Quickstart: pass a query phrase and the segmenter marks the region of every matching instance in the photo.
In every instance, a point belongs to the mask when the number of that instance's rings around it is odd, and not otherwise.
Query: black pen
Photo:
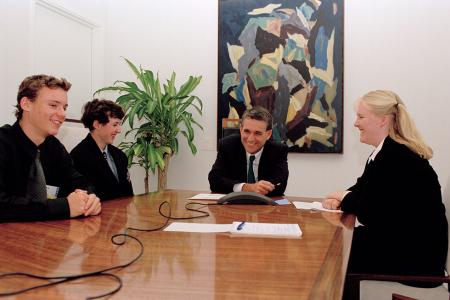
[[[238,225],[237,230],[239,231],[240,229],[241,231],[244,226],[246,222],[244,221],[243,221]]]

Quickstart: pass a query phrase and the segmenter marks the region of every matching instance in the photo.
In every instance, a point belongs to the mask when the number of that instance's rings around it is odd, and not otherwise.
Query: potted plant
[[[137,164],[145,169],[144,185],[146,194],[149,192],[149,172],[155,173],[156,168],[158,172],[158,190],[167,189],[167,172],[170,158],[178,152],[178,137],[180,133],[186,138],[191,151],[195,155],[197,151],[194,141],[194,132],[193,125],[203,128],[194,118],[191,109],[201,115],[203,106],[199,97],[191,94],[201,81],[201,76],[191,76],[178,90],[175,85],[176,72],[172,72],[171,78],[166,81],[162,89],[158,73],[155,78],[153,71],[141,68],[137,68],[132,62],[124,58],[129,67],[137,77],[138,81],[117,81],[111,86],[102,88],[96,91],[93,95],[106,91],[117,91],[120,95],[116,101],[125,110],[124,125],[127,120],[130,128],[126,132],[124,141],[118,146],[124,151],[128,158],[128,166]],[[131,140],[126,139],[131,136]]]

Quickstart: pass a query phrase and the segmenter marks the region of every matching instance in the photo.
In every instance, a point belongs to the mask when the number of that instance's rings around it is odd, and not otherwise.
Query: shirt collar
[[[104,149],[101,149],[97,143],[92,135],[92,133],[88,133],[87,135],[87,139],[92,147],[99,150],[100,152],[101,153],[106,152],[104,153],[109,154],[108,148],[108,144],[107,146],[106,144]]]
[[[384,142],[386,138],[384,138],[379,145],[378,145],[370,156],[369,159],[369,161],[373,161],[376,157],[378,153],[379,153],[383,146]]]
[[[264,147],[262,147],[259,151],[253,154],[248,153],[247,151],[246,153],[246,157],[248,162],[250,156],[253,155],[255,156],[255,161],[259,161],[260,158],[262,154]]]

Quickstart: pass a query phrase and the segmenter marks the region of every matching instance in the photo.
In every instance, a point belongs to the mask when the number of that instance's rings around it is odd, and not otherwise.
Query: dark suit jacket
[[[445,208],[442,202],[441,191],[437,176],[427,160],[420,157],[405,146],[387,137],[384,142],[383,146],[373,162],[366,165],[364,172],[355,185],[350,188],[351,192],[345,196],[341,204],[342,210],[356,214],[360,222],[366,226],[355,229],[348,272],[382,273],[388,274],[423,275],[443,275],[447,255],[448,231]]]
[[[85,138],[70,152],[76,169],[88,179],[94,186],[94,190],[97,196],[102,200],[106,200],[120,197],[133,195],[132,185],[130,181],[127,166],[128,161],[126,155],[119,149],[112,145],[108,145],[108,153],[112,156],[118,172],[119,182],[118,182],[103,155],[102,152],[90,134]]]
[[[246,152],[239,135],[231,135],[224,138],[219,141],[218,152],[216,160],[208,177],[211,191],[219,193],[228,193],[233,191],[233,185],[240,183],[245,183],[247,180],[247,169]],[[258,180],[264,180],[269,181],[274,184],[281,183],[267,196],[272,196],[283,195],[286,188],[289,173],[287,159],[288,149],[286,145],[269,140],[264,146],[260,159],[258,171]]]
[[[23,131],[17,121],[13,126],[7,125],[0,127],[0,222],[19,221],[27,221],[68,218],[70,217],[70,208],[66,196],[76,189],[91,190],[86,179],[74,168],[72,160],[63,145],[53,136],[48,136],[38,148]],[[30,197],[27,193],[27,186],[30,170],[39,148],[41,154],[40,158],[47,185],[55,186],[60,188],[57,199],[44,201]]]

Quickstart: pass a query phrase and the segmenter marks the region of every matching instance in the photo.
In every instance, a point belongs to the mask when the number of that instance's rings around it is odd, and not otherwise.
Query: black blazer
[[[91,189],[86,179],[74,168],[72,160],[63,145],[53,136],[48,136],[38,148],[26,135],[17,121],[13,126],[7,125],[0,127],[0,222],[19,221],[27,221],[70,218],[70,208],[66,196],[76,189],[84,189],[90,191]],[[32,198],[27,194],[27,184],[30,170],[38,149],[41,153],[41,161],[47,185],[55,186],[60,188],[57,199],[45,201]]]
[[[108,153],[112,156],[118,172],[119,182],[118,182],[109,166],[107,161],[104,158],[102,152],[92,137],[90,133],[70,152],[76,169],[88,179],[94,186],[94,191],[101,200],[106,200],[114,198],[133,195],[132,185],[129,176],[127,167],[128,161],[126,155],[119,149],[112,145],[108,145]]]
[[[442,202],[441,189],[437,176],[427,160],[420,157],[405,146],[387,137],[374,161],[366,165],[364,172],[355,185],[350,188],[351,192],[345,196],[341,204],[341,210],[355,214],[364,226],[355,229],[349,265],[349,272],[359,272],[410,275],[443,275],[447,255],[448,235],[448,228],[445,212],[445,208]]]
[[[231,135],[224,138],[219,141],[218,152],[216,160],[208,176],[211,191],[219,193],[228,193],[233,191],[233,185],[240,183],[245,183],[247,180],[247,169],[246,152],[239,135]],[[258,171],[258,179],[269,181],[274,184],[281,183],[267,196],[274,196],[283,195],[286,188],[289,173],[287,160],[288,148],[286,145],[269,140],[265,144],[260,159]]]

